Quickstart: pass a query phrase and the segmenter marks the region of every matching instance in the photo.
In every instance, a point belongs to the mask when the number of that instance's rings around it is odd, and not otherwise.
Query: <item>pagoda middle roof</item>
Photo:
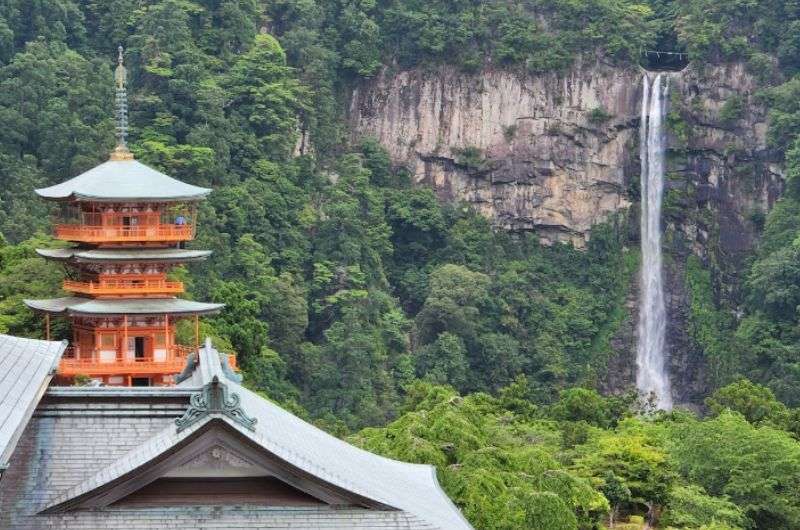
[[[209,193],[211,189],[191,185],[170,177],[135,160],[109,160],[65,182],[52,186],[35,190],[38,195],[46,199],[59,200],[80,200],[110,202],[135,201],[164,201],[199,200]]]
[[[225,304],[206,303],[177,298],[98,299],[79,297],[61,297],[63,298],[32,300],[27,299],[23,302],[30,308],[34,310],[57,314],[66,314],[72,316],[114,315],[136,314],[143,315],[173,314],[182,315],[207,314],[216,313],[223,308]]]
[[[183,262],[196,261],[207,258],[212,252],[208,250],[194,250],[174,248],[111,249],[54,248],[56,249],[36,249],[37,254],[43,257],[56,260],[70,260],[78,262],[149,261]]]

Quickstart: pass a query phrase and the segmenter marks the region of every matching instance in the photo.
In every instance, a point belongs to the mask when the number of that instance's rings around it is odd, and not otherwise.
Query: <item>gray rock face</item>
[[[536,230],[545,241],[572,241],[581,246],[593,225],[608,218],[609,214],[628,208],[637,197],[627,189],[638,180],[638,124],[642,69],[618,69],[603,64],[579,65],[567,73],[524,76],[497,69],[469,75],[444,67],[434,71],[416,70],[382,74],[356,88],[350,97],[349,116],[353,137],[375,136],[387,148],[394,163],[409,168],[417,182],[431,185],[444,200],[469,202],[499,226],[514,230]],[[775,198],[781,176],[779,166],[769,165],[750,181],[733,178],[746,162],[767,160],[765,113],[753,101],[756,83],[740,63],[698,71],[690,68],[675,77],[672,89],[690,127],[689,148],[673,135],[670,143],[673,151],[685,156],[669,170],[697,181],[697,191],[712,201],[722,201],[733,207],[740,221],[755,209],[766,209]],[[745,113],[730,123],[721,123],[719,115],[727,101],[741,96]],[[729,243],[750,246],[749,234],[742,240],[736,234]],[[748,231],[741,223],[725,224],[725,230]],[[687,235],[702,242],[705,234],[699,232]],[[676,181],[671,184],[674,188],[687,183]]]
[[[394,164],[407,167],[418,183],[431,185],[443,200],[469,202],[498,226],[513,230],[534,230],[544,242],[571,241],[579,247],[586,243],[591,227],[618,212],[627,211],[634,246],[638,229],[639,159],[638,130],[642,69],[622,69],[600,64],[579,64],[567,73],[525,76],[497,69],[469,75],[444,67],[431,71],[415,70],[383,74],[357,87],[350,97],[349,118],[353,137],[374,136],[387,148]],[[766,145],[767,115],[756,99],[757,83],[740,63],[699,68],[692,66],[672,76],[663,224],[669,325],[667,341],[676,403],[698,403],[707,389],[702,350],[688,335],[689,303],[684,266],[687,255],[694,254],[711,267],[714,275],[730,280],[741,274],[743,258],[753,245],[759,217],[769,210],[782,191],[783,169]],[[628,305],[630,313],[611,343],[617,354],[610,362],[604,389],[618,392],[635,381],[636,319],[637,286],[633,281]],[[735,298],[735,292],[719,295]]]
[[[630,148],[636,133],[639,71],[597,66],[576,69],[565,75],[520,76],[504,71],[489,71],[469,76],[446,68],[435,72],[411,71],[383,75],[356,89],[352,95],[349,116],[354,136],[375,136],[388,150],[394,163],[408,167],[417,182],[431,185],[444,200],[469,202],[504,229],[535,229],[545,242],[570,240],[582,246],[592,226],[614,212],[630,206],[625,191]]]
[[[767,121],[765,109],[756,101],[757,83],[740,62],[701,70],[689,69],[676,78],[671,108],[673,116],[678,119],[670,138],[670,153],[667,184],[671,191],[668,206],[673,207],[664,215],[667,228],[679,233],[690,251],[706,259],[709,250],[738,255],[752,248],[754,235],[753,213],[768,211],[782,192],[783,169],[767,145]]]

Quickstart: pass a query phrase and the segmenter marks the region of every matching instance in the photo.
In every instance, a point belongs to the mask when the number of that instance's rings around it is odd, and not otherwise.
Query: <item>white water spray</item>
[[[657,408],[667,410],[672,408],[671,388],[666,365],[665,337],[667,319],[665,306],[662,273],[661,232],[661,211],[664,182],[665,136],[663,125],[670,78],[658,73],[651,84],[646,74],[643,79],[643,89],[640,132],[641,182],[641,251],[642,257],[640,307],[639,314],[637,360],[637,388],[645,397],[654,396]]]

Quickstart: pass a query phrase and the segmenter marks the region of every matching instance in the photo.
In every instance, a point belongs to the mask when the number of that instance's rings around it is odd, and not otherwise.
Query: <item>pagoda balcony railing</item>
[[[178,294],[184,292],[184,286],[182,282],[170,281],[159,279],[151,279],[147,280],[103,280],[99,282],[86,282],[70,280],[64,280],[63,285],[64,290],[88,295],[101,296],[112,296],[158,294]]]
[[[65,376],[75,376],[79,375],[94,376],[124,374],[138,375],[157,374],[172,374],[181,372],[185,365],[185,359],[168,359],[164,361],[155,361],[151,359],[143,358],[134,361],[130,360],[113,362],[102,362],[91,360],[79,360],[63,359],[59,364],[58,374]]]
[[[190,354],[197,351],[197,347],[191,347],[180,345],[173,345],[174,350],[176,354],[180,355],[185,359]],[[235,354],[225,354],[228,358],[228,364],[233,370],[238,371],[239,369],[237,362],[237,358]]]
[[[57,239],[80,242],[98,243],[113,242],[179,242],[194,239],[194,225],[168,225],[170,224],[143,226],[102,226],[59,224],[55,226],[55,235]]]
[[[94,351],[91,358],[77,358],[75,349],[71,346],[66,350],[62,359],[59,364],[58,375],[72,377],[79,375],[91,376],[115,375],[120,374],[137,375],[160,374],[173,374],[180,373],[186,365],[188,355],[197,349],[180,345],[175,345],[171,348],[172,353],[167,359],[157,361],[151,356],[146,356],[141,358],[110,361],[100,361]],[[238,370],[236,356],[228,353],[228,361],[232,369]]]

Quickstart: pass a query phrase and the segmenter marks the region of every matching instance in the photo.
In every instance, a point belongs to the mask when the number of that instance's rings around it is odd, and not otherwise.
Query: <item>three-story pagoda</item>
[[[168,279],[168,271],[178,264],[205,259],[211,251],[185,249],[185,243],[195,237],[198,204],[211,190],[178,181],[135,160],[126,143],[127,126],[126,75],[120,47],[119,64],[115,73],[116,87],[117,144],[108,161],[61,184],[35,190],[41,198],[60,202],[60,212],[54,228],[56,238],[73,243],[70,248],[36,250],[42,257],[64,262],[68,274],[62,288],[72,296],[52,299],[24,301],[30,308],[44,313],[48,339],[51,315],[67,316],[72,323],[73,341],[59,366],[57,378],[65,384],[80,374],[109,385],[143,386],[172,384],[174,376],[184,367],[190,348],[176,343],[176,320],[184,318],[194,318],[196,348],[199,316],[218,312],[223,305],[192,301],[176,297],[184,291],[183,283]]]

